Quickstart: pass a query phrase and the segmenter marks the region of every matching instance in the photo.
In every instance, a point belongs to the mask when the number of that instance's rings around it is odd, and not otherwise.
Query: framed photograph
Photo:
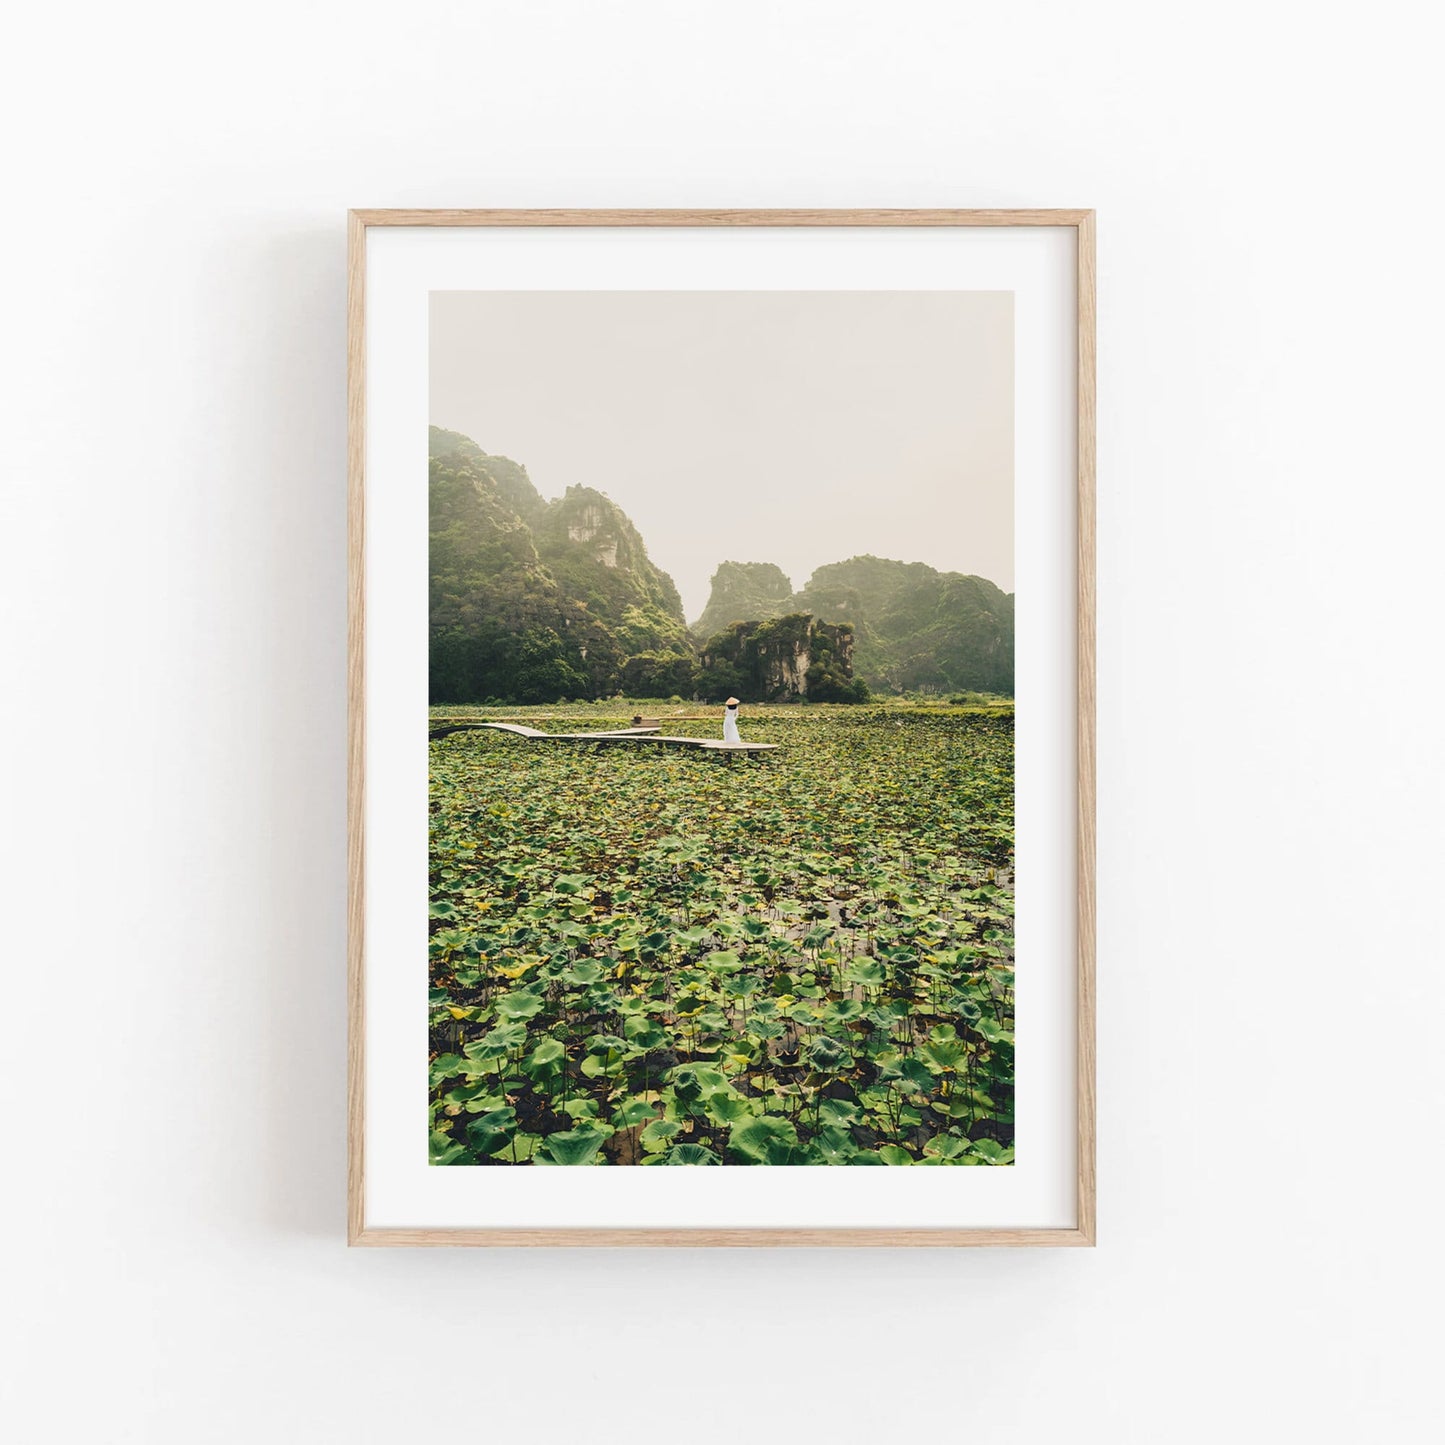
[[[378,211],[351,213],[349,276],[349,1241],[355,1245],[938,1246],[1094,1243],[1094,223],[1092,211]]]

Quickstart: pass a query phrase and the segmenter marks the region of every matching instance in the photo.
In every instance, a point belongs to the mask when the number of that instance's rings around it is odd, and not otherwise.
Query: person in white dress
[[[739,701],[736,697],[731,697],[727,700],[724,717],[723,734],[724,743],[741,743],[737,725]]]

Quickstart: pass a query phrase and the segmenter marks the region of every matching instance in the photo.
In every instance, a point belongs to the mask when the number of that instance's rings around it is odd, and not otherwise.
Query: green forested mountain
[[[771,563],[748,563],[725,561],[720,563],[713,576],[708,604],[692,630],[697,638],[707,640],[736,622],[777,618],[790,611],[793,591],[791,582],[781,568]]]
[[[607,695],[622,689],[645,696],[690,691],[694,660],[678,593],[670,578],[650,562],[641,538],[626,515],[602,493],[574,486],[560,499],[545,501],[517,462],[489,455],[464,435],[430,428],[430,685],[433,704],[479,702],[492,698],[525,703]]]
[[[739,620],[734,599],[743,596],[754,579],[768,578],[766,591],[756,585],[749,596],[755,617],[776,617],[791,613],[808,613],[827,623],[850,623],[854,632],[853,669],[875,691],[933,690],[938,691],[974,690],[1013,694],[1014,598],[983,578],[939,571],[925,564],[862,556],[818,568],[805,586],[791,597],[777,597],[777,580],[788,581],[772,564],[725,563],[718,569],[708,606],[693,632],[701,638],[710,638],[714,627]]]
[[[432,703],[538,702],[614,695],[724,698],[734,692],[749,701],[805,696],[818,701],[853,701],[873,690],[1013,691],[1013,598],[983,579],[865,555],[820,568],[799,592],[774,564],[723,562],[714,575],[709,603],[690,636],[673,580],[649,560],[643,540],[625,513],[600,491],[576,485],[554,501],[542,498],[519,463],[487,453],[465,436],[433,427],[430,431],[430,682]]]

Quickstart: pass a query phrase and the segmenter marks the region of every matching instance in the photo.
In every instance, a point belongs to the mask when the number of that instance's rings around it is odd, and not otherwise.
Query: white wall
[[[3,396],[4,824],[2,1413],[16,1442],[548,1440],[957,1439],[996,1442],[1413,1441],[1436,1437],[1442,991],[1440,718],[1442,287],[1438,77],[1420,6],[878,3],[389,3],[174,5],[32,5],[7,25]],[[349,1252],[343,1246],[343,209],[380,205],[1096,205],[1101,238],[1101,1246],[1093,1252],[565,1254]]]

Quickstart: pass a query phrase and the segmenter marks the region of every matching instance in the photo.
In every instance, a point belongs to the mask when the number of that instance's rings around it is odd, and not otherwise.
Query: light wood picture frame
[[[348,1242],[354,1246],[831,1247],[1089,1246],[1095,1243],[1095,361],[1095,216],[1087,209],[908,210],[616,210],[360,209],[349,213],[348,304],[348,844],[348,1046],[347,1050]],[[371,1221],[367,1208],[367,974],[366,903],[366,753],[368,376],[367,324],[368,236],[395,228],[1051,228],[1073,233],[1076,350],[1075,415],[1067,420],[1076,432],[1076,676],[1073,680],[1076,806],[1073,995],[1075,1057],[1073,1087],[1076,1144],[1075,1219],[1073,1227],[786,1227],[625,1228],[609,1227],[382,1227]]]

